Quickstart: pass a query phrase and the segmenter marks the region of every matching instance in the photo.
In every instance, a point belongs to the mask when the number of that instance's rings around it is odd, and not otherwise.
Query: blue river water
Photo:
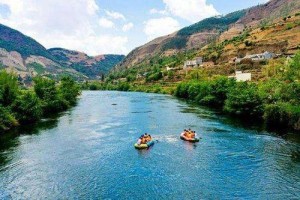
[[[299,139],[293,135],[283,138],[270,133],[228,122],[227,118],[217,114],[213,111],[190,104],[167,95],[99,91],[97,92],[85,91],[81,96],[77,106],[55,118],[44,120],[37,125],[18,129],[0,136],[0,199],[300,199],[300,146]],[[141,134],[146,132],[150,133],[156,141],[155,145],[150,149],[141,151],[134,149],[133,145]],[[179,135],[184,128],[193,128],[202,139],[199,143],[193,144],[180,140]]]

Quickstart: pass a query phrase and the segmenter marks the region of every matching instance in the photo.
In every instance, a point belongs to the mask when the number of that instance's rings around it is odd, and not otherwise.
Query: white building
[[[230,76],[227,78],[235,78],[237,82],[242,82],[251,81],[252,76],[251,73],[242,73],[242,71],[236,71],[236,72],[235,76]]]
[[[244,59],[251,59],[253,61],[261,61],[268,60],[272,58],[276,57],[276,54],[268,52],[267,50],[266,52],[265,52],[261,54],[257,54],[247,55],[243,58],[236,58],[235,62],[238,63],[239,63]]]
[[[184,67],[183,67],[184,69],[191,68],[200,67],[202,65],[203,61],[202,57],[198,57],[194,60],[188,60],[184,62]]]

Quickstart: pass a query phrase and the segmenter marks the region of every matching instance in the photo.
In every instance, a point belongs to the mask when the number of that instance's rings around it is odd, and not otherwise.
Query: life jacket
[[[191,133],[191,138],[195,138],[195,133]]]
[[[144,136],[141,140],[141,144],[146,144],[147,142],[146,138]]]

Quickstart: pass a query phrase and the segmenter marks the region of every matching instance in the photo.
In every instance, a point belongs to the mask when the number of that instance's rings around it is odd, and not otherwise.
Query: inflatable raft
[[[136,149],[146,149],[154,145],[154,141],[153,140],[151,141],[147,142],[149,143],[144,144],[140,144],[140,145],[136,143],[134,146]]]
[[[192,142],[190,143],[195,143],[200,141],[200,139],[198,138],[189,139],[183,136],[180,136],[181,139],[185,141]]]

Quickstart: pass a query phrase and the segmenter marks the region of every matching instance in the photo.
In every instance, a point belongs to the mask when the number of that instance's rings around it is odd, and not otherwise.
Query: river
[[[300,199],[300,147],[299,138],[292,135],[287,138],[283,138],[267,132],[232,123],[213,111],[190,104],[167,95],[115,92],[96,92],[86,91],[81,95],[77,106],[55,118],[44,120],[35,126],[18,129],[0,136],[0,199],[183,199]],[[138,151],[133,146],[139,135],[146,132],[150,133],[156,141],[155,145],[148,150]],[[187,143],[179,139],[179,135],[182,130],[189,127],[196,131],[202,139],[198,144]]]

